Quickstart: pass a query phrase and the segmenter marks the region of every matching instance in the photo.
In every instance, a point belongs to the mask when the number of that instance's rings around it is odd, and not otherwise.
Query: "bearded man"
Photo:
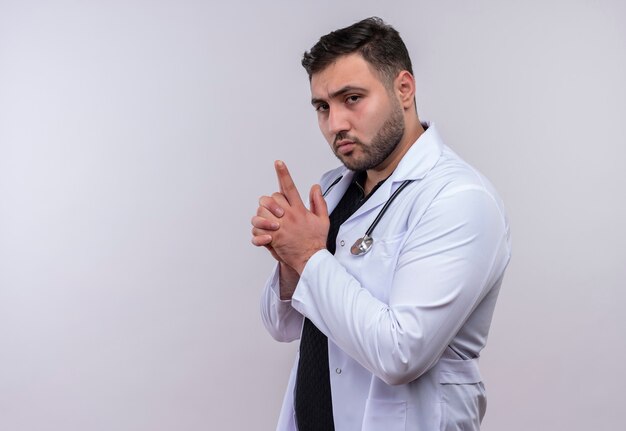
[[[415,103],[415,84],[409,54],[398,32],[375,16],[322,37],[301,61],[309,76],[313,104],[322,133],[343,166],[324,174],[319,185],[312,186],[307,210],[283,161],[275,162],[280,191],[260,198],[257,213],[252,219],[252,244],[267,249],[278,262],[262,293],[261,311],[264,324],[272,336],[282,343],[300,339],[299,353],[291,373],[277,430],[422,430],[479,430],[486,406],[485,391],[478,367],[478,358],[485,345],[496,300],[510,256],[510,233],[502,202],[489,182],[443,143],[434,125],[419,120]]]

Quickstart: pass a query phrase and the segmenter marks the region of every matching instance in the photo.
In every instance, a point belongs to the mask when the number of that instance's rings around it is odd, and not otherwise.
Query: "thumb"
[[[312,213],[318,216],[328,217],[328,211],[327,207],[326,202],[322,194],[321,187],[317,184],[311,187],[310,194],[310,208]]]

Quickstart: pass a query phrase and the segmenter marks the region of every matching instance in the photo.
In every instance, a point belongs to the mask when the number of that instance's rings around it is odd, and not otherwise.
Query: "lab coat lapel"
[[[335,177],[331,178],[329,184],[325,187],[328,188],[332,183],[339,175],[343,175],[340,181],[336,184],[330,189],[325,197],[329,215],[333,211],[345,193],[354,176],[354,172],[345,169],[344,171]]]

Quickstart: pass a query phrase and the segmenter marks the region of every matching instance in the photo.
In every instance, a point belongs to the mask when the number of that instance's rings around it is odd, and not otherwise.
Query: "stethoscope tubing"
[[[391,196],[387,201],[383,207],[379,212],[377,216],[368,229],[365,234],[365,236],[371,237],[373,231],[384,215],[391,204],[403,189],[407,187],[413,180],[405,180]]]
[[[323,197],[327,197],[326,196],[330,191],[343,177],[343,175],[341,175],[333,181],[323,194]]]
[[[352,255],[360,256],[368,252],[373,243],[372,233],[386,212],[388,208],[395,199],[413,180],[405,180],[394,192],[387,201],[367,230],[364,236],[356,241],[351,250]],[[323,194],[324,198],[330,191],[344,176],[339,176],[327,189]]]

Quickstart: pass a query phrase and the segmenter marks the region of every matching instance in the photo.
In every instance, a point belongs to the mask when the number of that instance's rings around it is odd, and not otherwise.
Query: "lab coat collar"
[[[441,156],[443,149],[443,142],[438,132],[435,127],[434,123],[424,122],[422,124],[426,129],[409,149],[389,178],[393,182],[401,182],[407,180],[420,180],[432,169]]]

